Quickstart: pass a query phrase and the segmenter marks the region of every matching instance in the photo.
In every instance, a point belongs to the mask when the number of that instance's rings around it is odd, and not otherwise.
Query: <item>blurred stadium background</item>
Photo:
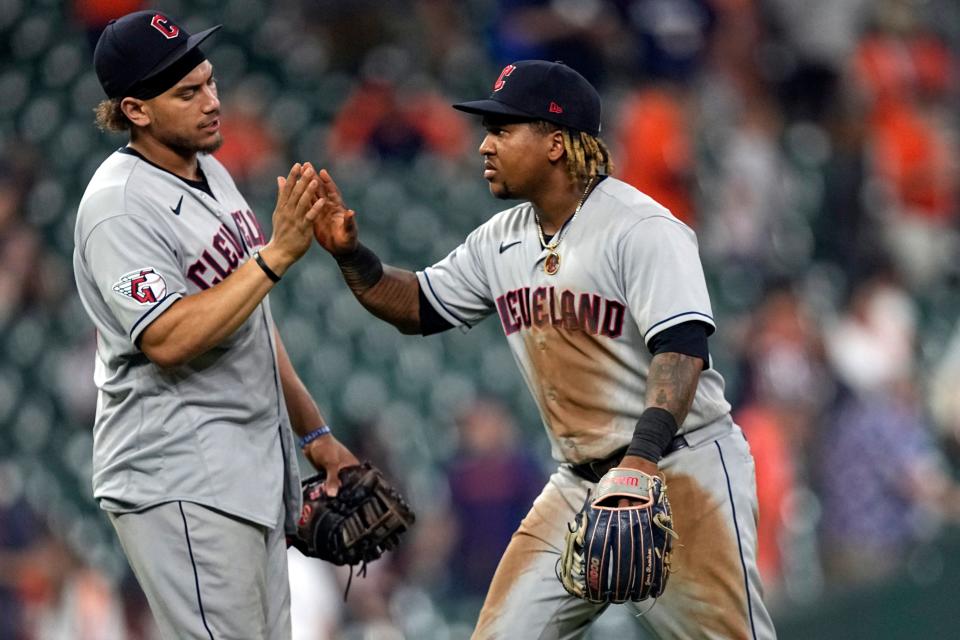
[[[488,196],[476,152],[481,128],[448,108],[451,102],[485,95],[503,63],[533,57],[564,60],[592,79],[605,98],[604,138],[613,147],[619,175],[659,199],[697,230],[719,328],[710,349],[758,462],[762,574],[782,638],[960,638],[954,595],[960,590],[960,486],[960,359],[958,243],[960,5],[954,0],[280,0],[110,1],[0,0],[0,638],[154,638],[149,614],[107,522],[92,502],[90,483],[94,334],[74,291],[70,260],[76,207],[85,184],[105,155],[125,141],[96,130],[91,110],[102,97],[91,63],[92,46],[108,19],[147,6],[165,10],[195,31],[220,22],[225,28],[207,49],[220,83],[226,144],[219,153],[265,225],[273,208],[275,176],[302,159],[331,169],[360,218],[364,239],[388,262],[414,270],[442,257],[501,205]],[[333,262],[317,248],[298,264],[270,297],[292,360],[339,436],[402,480],[421,518],[403,551],[374,565],[342,603],[346,574],[290,556],[296,638],[467,638],[496,559],[551,467],[542,425],[494,321],[429,339],[405,337],[365,314],[341,281]],[[631,637],[630,617],[611,608],[590,635]]]

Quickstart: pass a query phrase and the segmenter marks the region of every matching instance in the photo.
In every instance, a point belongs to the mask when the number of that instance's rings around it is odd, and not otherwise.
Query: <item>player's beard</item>
[[[507,182],[503,180],[500,184],[500,189],[494,189],[492,182],[490,185],[491,194],[497,199],[504,200],[517,199],[518,196],[514,195],[513,190]]]
[[[164,133],[161,135],[157,135],[157,139],[166,146],[182,157],[189,157],[195,154],[200,153],[211,154],[218,150],[223,144],[223,137],[221,132],[217,131],[213,140],[204,144],[199,143],[187,137],[174,133]]]

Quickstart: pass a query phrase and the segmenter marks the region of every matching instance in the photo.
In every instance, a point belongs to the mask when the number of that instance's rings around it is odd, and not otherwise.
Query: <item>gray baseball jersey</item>
[[[138,348],[138,338],[152,322],[181,298],[215,286],[240,266],[266,239],[257,219],[222,165],[211,156],[201,155],[198,160],[213,196],[127,150],[122,149],[108,157],[93,176],[80,203],[75,232],[74,270],[80,297],[98,332],[94,378],[99,392],[94,434],[93,494],[107,511],[135,511],[170,500],[193,501],[272,528],[284,521],[291,530],[299,513],[299,486],[295,449],[281,387],[269,302],[266,298],[234,334],[206,353],[181,366],[164,369],[153,364]]]
[[[523,375],[537,403],[557,460],[574,464],[606,457],[629,443],[645,403],[646,382],[652,356],[646,344],[665,329],[694,319],[715,326],[694,233],[655,201],[618,179],[602,180],[567,227],[556,251],[561,255],[559,272],[548,276],[543,267],[547,252],[540,247],[532,205],[525,203],[500,213],[476,230],[445,259],[417,274],[424,294],[439,313],[454,325],[467,327],[496,312]],[[651,610],[649,602],[629,605],[652,637],[728,639],[776,637],[764,604],[756,560],[756,495],[753,461],[746,441],[730,417],[720,374],[711,368],[701,373],[692,409],[680,429],[688,445],[664,457],[658,465],[665,478],[681,543],[673,559],[680,569]],[[568,527],[595,484],[580,477],[565,463],[555,472],[506,548],[488,592],[473,637],[479,639],[524,637],[553,638],[578,637],[605,608],[569,596],[556,578],[556,566]]]
[[[550,276],[542,269],[546,252],[539,243],[532,204],[525,203],[500,213],[470,234],[464,243],[439,263],[417,274],[426,297],[442,316],[456,326],[469,326],[496,311],[520,370],[537,403],[557,460],[576,463],[605,457],[629,443],[645,403],[646,380],[652,356],[645,345],[662,330],[693,319],[715,326],[693,231],[649,197],[617,179],[607,178],[595,188],[575,219],[568,226],[557,249],[561,257],[559,273]],[[726,415],[731,410],[723,395],[723,378],[712,368],[702,372],[694,403],[679,433],[689,433]]]

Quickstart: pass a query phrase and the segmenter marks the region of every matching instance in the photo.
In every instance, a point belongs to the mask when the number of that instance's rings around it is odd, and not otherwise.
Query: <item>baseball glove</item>
[[[341,486],[337,495],[329,498],[322,485],[326,475],[322,472],[302,481],[303,505],[297,533],[291,542],[305,555],[322,559],[337,565],[353,565],[371,562],[398,545],[401,536],[414,522],[415,516],[398,491],[387,482],[380,471],[368,462],[358,465],[346,467],[339,471]]]
[[[671,570],[670,561],[673,541],[677,536],[673,529],[671,511],[666,494],[666,486],[661,478],[628,468],[614,468],[607,472],[598,483],[596,496],[592,501],[589,493],[582,509],[568,526],[564,549],[558,562],[557,576],[570,595],[596,603],[621,603],[631,600],[635,602],[662,595]],[[617,506],[625,498],[632,502],[627,506]]]

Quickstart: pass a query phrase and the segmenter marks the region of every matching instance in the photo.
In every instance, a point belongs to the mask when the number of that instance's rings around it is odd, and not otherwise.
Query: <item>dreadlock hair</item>
[[[584,182],[599,175],[611,175],[615,168],[610,152],[606,145],[601,139],[584,132],[573,130],[544,121],[533,122],[535,128],[542,133],[547,134],[557,130],[562,133],[564,146],[566,153],[566,164],[569,177],[575,183]]]
[[[96,123],[100,129],[106,132],[117,133],[130,130],[133,125],[121,109],[121,98],[112,98],[102,100],[94,109]]]

